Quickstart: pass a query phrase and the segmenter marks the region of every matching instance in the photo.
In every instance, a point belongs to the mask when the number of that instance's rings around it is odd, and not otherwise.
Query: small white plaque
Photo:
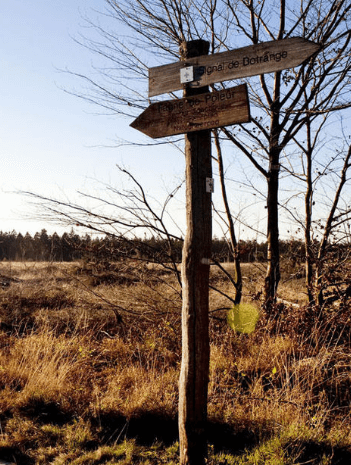
[[[214,191],[214,179],[212,178],[206,178],[206,192],[211,193],[215,192]]]
[[[188,67],[182,68],[180,70],[180,80],[182,84],[192,82],[194,79],[194,67],[192,66]]]

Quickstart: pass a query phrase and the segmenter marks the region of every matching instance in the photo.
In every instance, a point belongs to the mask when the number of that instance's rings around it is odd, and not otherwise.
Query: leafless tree
[[[348,232],[340,234],[340,226],[348,223],[350,210],[348,204],[347,190],[345,193],[346,207],[342,205],[343,195],[349,179],[348,173],[350,166],[350,147],[346,148],[350,137],[343,128],[343,117],[337,118],[337,125],[341,130],[338,136],[328,133],[328,123],[332,131],[335,127],[334,115],[328,112],[321,116],[317,129],[313,127],[313,122],[308,117],[304,129],[305,133],[303,138],[295,139],[298,157],[297,157],[299,168],[294,162],[294,156],[289,157],[289,166],[285,164],[284,169],[294,181],[295,185],[294,197],[288,198],[284,206],[293,218],[295,224],[304,232],[305,246],[305,256],[306,284],[308,299],[311,304],[323,302],[323,277],[328,268],[328,249],[332,241],[344,243]],[[299,196],[304,197],[304,208],[299,211],[296,205],[296,200]],[[303,186],[300,194],[297,187],[302,181]],[[291,201],[296,206],[290,206]]]
[[[227,189],[225,179],[224,165],[222,151],[218,131],[214,130],[214,139],[217,152],[218,173],[220,181],[222,196],[224,207],[229,238],[230,251],[234,261],[234,277],[230,276],[226,270],[218,263],[217,265],[221,267],[224,272],[228,275],[235,288],[235,295],[234,304],[240,304],[242,296],[242,277],[238,242],[236,236],[233,217],[230,207],[227,193]]]
[[[78,192],[80,200],[75,202],[70,200],[49,198],[37,193],[27,192],[21,192],[29,197],[38,209],[38,214],[41,218],[50,222],[59,222],[64,225],[80,227],[81,229],[117,238],[121,241],[122,246],[129,244],[134,251],[137,246],[137,239],[144,236],[165,241],[168,246],[160,258],[150,250],[146,251],[148,256],[165,269],[174,272],[180,286],[181,280],[178,264],[179,259],[174,248],[174,241],[182,241],[183,232],[169,213],[168,208],[176,192],[180,189],[181,185],[176,186],[166,197],[163,202],[148,195],[139,181],[125,167],[117,166],[119,173],[129,181],[128,187],[118,188],[110,184],[100,183],[103,194],[94,194],[86,192]],[[143,256],[143,250],[139,249],[138,254]],[[173,229],[173,234],[169,231]]]
[[[332,233],[342,224],[350,220],[350,206],[343,210],[339,208],[342,190],[348,179],[347,177],[348,171],[351,166],[351,145],[350,145],[345,156],[344,155],[342,166],[337,185],[335,187],[335,193],[331,203],[330,209],[324,225],[322,237],[318,248],[318,252],[316,258],[315,281],[315,288],[316,300],[320,306],[323,304],[323,292],[324,288],[322,284],[323,277],[325,270],[326,253]]]
[[[279,183],[280,167],[291,150],[299,133],[309,121],[314,123],[314,130],[318,130],[318,121],[323,121],[323,114],[349,107],[349,76],[351,63],[350,50],[350,12],[351,6],[347,0],[302,0],[292,5],[283,0],[246,1],[208,0],[200,4],[190,1],[157,0],[152,2],[125,0],[118,2],[114,0],[106,0],[106,14],[111,21],[111,28],[94,24],[102,40],[81,40],[83,44],[109,61],[110,65],[101,71],[99,78],[95,80],[87,76],[79,76],[90,84],[88,93],[79,95],[114,113],[135,117],[147,104],[146,92],[148,67],[173,61],[179,59],[179,49],[184,41],[205,38],[211,42],[210,53],[262,42],[299,36],[320,44],[321,51],[301,67],[248,79],[253,119],[252,124],[223,130],[225,135],[250,161],[267,182],[267,216],[268,266],[266,275],[265,296],[267,302],[274,300],[280,278],[279,253]]]
[[[210,54],[267,41],[276,41],[297,36],[316,42],[320,45],[320,52],[298,68],[247,79],[253,118],[251,125],[222,129],[222,135],[249,160],[267,184],[267,220],[268,264],[265,282],[265,299],[267,306],[275,300],[280,277],[279,248],[279,180],[281,169],[306,124],[318,132],[318,121],[322,124],[326,113],[342,110],[349,107],[351,59],[350,48],[351,31],[350,26],[351,5],[349,0],[302,0],[292,3],[281,0],[205,0],[199,3],[192,0],[120,0],[105,0],[106,9],[102,16],[111,22],[109,27],[104,24],[93,24],[99,35],[98,39],[81,38],[79,42],[108,61],[96,78],[72,72],[88,84],[87,92],[73,92],[78,96],[87,99],[113,114],[134,117],[138,115],[148,104],[146,92],[148,67],[179,60],[181,47],[186,42],[200,38],[210,41]],[[103,218],[110,227],[118,227],[116,221]],[[142,215],[133,219],[141,222],[141,229],[145,226]],[[181,463],[190,463],[185,453]],[[198,463],[204,463],[205,457],[199,457]],[[99,228],[92,222],[89,226]]]
[[[302,1],[292,6],[283,0],[279,2],[259,2],[249,1],[232,4],[228,0],[227,5],[235,20],[237,29],[253,44],[268,40],[279,40],[297,35],[320,44],[321,52],[297,69],[278,72],[268,76],[264,75],[248,81],[251,90],[250,101],[254,108],[255,117],[253,121],[254,129],[243,125],[240,132],[225,130],[226,135],[251,161],[267,181],[267,212],[268,266],[266,278],[265,293],[266,301],[274,300],[280,277],[278,216],[279,194],[279,174],[281,167],[300,134],[306,125],[318,132],[323,124],[325,114],[350,107],[350,99],[347,94],[351,61],[350,50],[350,3],[345,1]]]

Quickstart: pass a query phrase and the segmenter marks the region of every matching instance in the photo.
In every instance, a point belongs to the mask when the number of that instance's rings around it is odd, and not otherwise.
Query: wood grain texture
[[[210,55],[204,55],[165,65],[149,68],[149,97],[182,89],[184,85],[180,82],[180,69],[189,66],[194,66],[194,80],[189,86],[194,87],[200,87],[229,80],[278,71],[298,66],[320,49],[318,44],[299,37],[266,42],[233,50]]]
[[[221,127],[250,121],[250,111],[248,97],[247,87],[245,84],[216,92],[209,92],[186,98],[169,100],[159,102],[152,104],[135,120],[131,124],[132,127],[153,138],[157,138]]]
[[[206,191],[206,179],[212,177],[211,154],[211,131],[207,129],[190,133],[185,135],[186,186],[186,219],[187,226],[182,255],[182,358],[179,385],[179,431],[180,465],[205,465],[207,461],[207,434],[206,430],[210,348],[209,339],[209,265],[204,263],[204,259],[210,260],[211,256],[212,230],[212,216],[211,193]],[[208,48],[208,43],[202,41],[184,44],[184,54],[196,53],[200,54],[202,49]],[[185,98],[202,98],[201,93],[209,89],[194,89],[188,88],[185,93]]]

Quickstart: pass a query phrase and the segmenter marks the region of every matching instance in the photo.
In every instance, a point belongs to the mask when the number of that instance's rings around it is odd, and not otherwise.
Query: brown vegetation
[[[180,320],[181,298],[176,277],[158,268],[127,261],[105,268],[85,263],[1,263],[1,273],[9,282],[0,291],[0,459],[19,464],[174,464],[178,462],[177,429],[177,398],[180,357]],[[304,305],[303,280],[289,270],[281,291],[286,299],[300,305],[294,307],[278,304],[275,315],[268,318],[262,312],[256,331],[250,335],[234,333],[226,321],[227,298],[215,291],[211,290],[211,352],[209,398],[209,462],[215,464],[351,463],[351,447],[350,387],[351,381],[350,338],[350,304],[347,300],[319,311]],[[255,302],[262,287],[264,274],[256,263],[243,266],[246,302]],[[213,285],[228,293],[232,289],[213,269],[211,279]]]

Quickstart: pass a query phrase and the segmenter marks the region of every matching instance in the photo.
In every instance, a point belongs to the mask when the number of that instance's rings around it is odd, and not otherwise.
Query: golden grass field
[[[176,278],[162,269],[132,262],[122,262],[106,267],[84,263],[26,263],[4,262],[0,265],[0,422],[0,460],[16,464],[88,465],[103,464],[178,464],[177,423],[177,387],[181,355],[180,321],[181,299]],[[322,312],[305,307],[303,281],[286,274],[280,288],[281,297],[300,306],[289,307],[279,304],[271,317],[262,313],[255,332],[249,335],[236,333],[227,325],[226,312],[230,302],[220,293],[210,290],[211,314],[211,352],[208,412],[209,464],[351,464],[351,422],[350,407],[351,393],[350,310],[348,306],[325,308]],[[258,297],[264,274],[263,265],[244,265],[244,301],[259,306]],[[211,283],[225,293],[234,294],[229,284],[214,268],[211,273]]]

